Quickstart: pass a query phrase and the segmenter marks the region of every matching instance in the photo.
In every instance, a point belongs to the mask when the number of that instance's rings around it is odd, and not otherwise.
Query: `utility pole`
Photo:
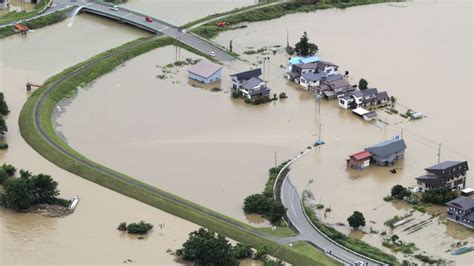
[[[277,152],[274,152],[274,165],[276,169],[277,166]]]
[[[321,141],[321,135],[322,125],[320,121],[319,126],[319,141]]]
[[[441,144],[439,144],[438,151],[438,155],[437,153],[438,159],[438,165],[440,163],[441,153]]]
[[[316,95],[316,110],[318,114],[319,117],[320,115],[320,102],[321,96],[317,95]]]
[[[402,127],[401,130],[401,139],[403,139],[403,132],[404,132]]]

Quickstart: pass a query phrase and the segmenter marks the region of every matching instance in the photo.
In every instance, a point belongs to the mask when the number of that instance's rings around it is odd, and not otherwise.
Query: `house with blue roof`
[[[292,58],[288,61],[288,70],[292,71],[292,67],[293,65],[304,64],[308,64],[315,63],[321,60],[320,59],[318,56],[303,57],[297,56]]]

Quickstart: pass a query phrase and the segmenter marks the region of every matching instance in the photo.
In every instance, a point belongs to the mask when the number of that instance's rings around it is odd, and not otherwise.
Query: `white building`
[[[338,74],[338,66],[330,62],[324,61],[319,61],[315,63],[318,65],[318,72],[323,72],[327,74],[328,76]]]
[[[308,90],[311,88],[309,87],[315,87],[320,85],[322,80],[327,77],[326,73],[323,72],[319,73],[308,72],[301,75],[299,84],[303,87]]]
[[[189,69],[188,70],[188,74],[189,78],[207,84],[215,82],[220,80],[221,78],[221,74],[222,66],[208,61],[206,60],[202,60]]]

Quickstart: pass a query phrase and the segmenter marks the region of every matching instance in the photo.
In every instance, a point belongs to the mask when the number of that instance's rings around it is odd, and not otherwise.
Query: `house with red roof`
[[[364,150],[349,156],[349,159],[345,160],[347,161],[347,167],[353,168],[354,169],[361,170],[369,166],[370,164],[371,159],[372,155],[371,153],[365,150]]]

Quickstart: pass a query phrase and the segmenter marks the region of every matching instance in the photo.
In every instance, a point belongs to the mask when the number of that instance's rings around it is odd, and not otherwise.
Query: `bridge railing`
[[[139,11],[126,7],[120,5],[118,9],[122,9],[134,14],[142,16],[148,16],[152,18],[152,19],[161,23],[169,27],[177,28],[177,26],[173,24],[163,20],[156,17],[147,15]],[[96,4],[103,5],[109,7],[114,6],[114,4],[105,2],[102,2],[96,1]]]

